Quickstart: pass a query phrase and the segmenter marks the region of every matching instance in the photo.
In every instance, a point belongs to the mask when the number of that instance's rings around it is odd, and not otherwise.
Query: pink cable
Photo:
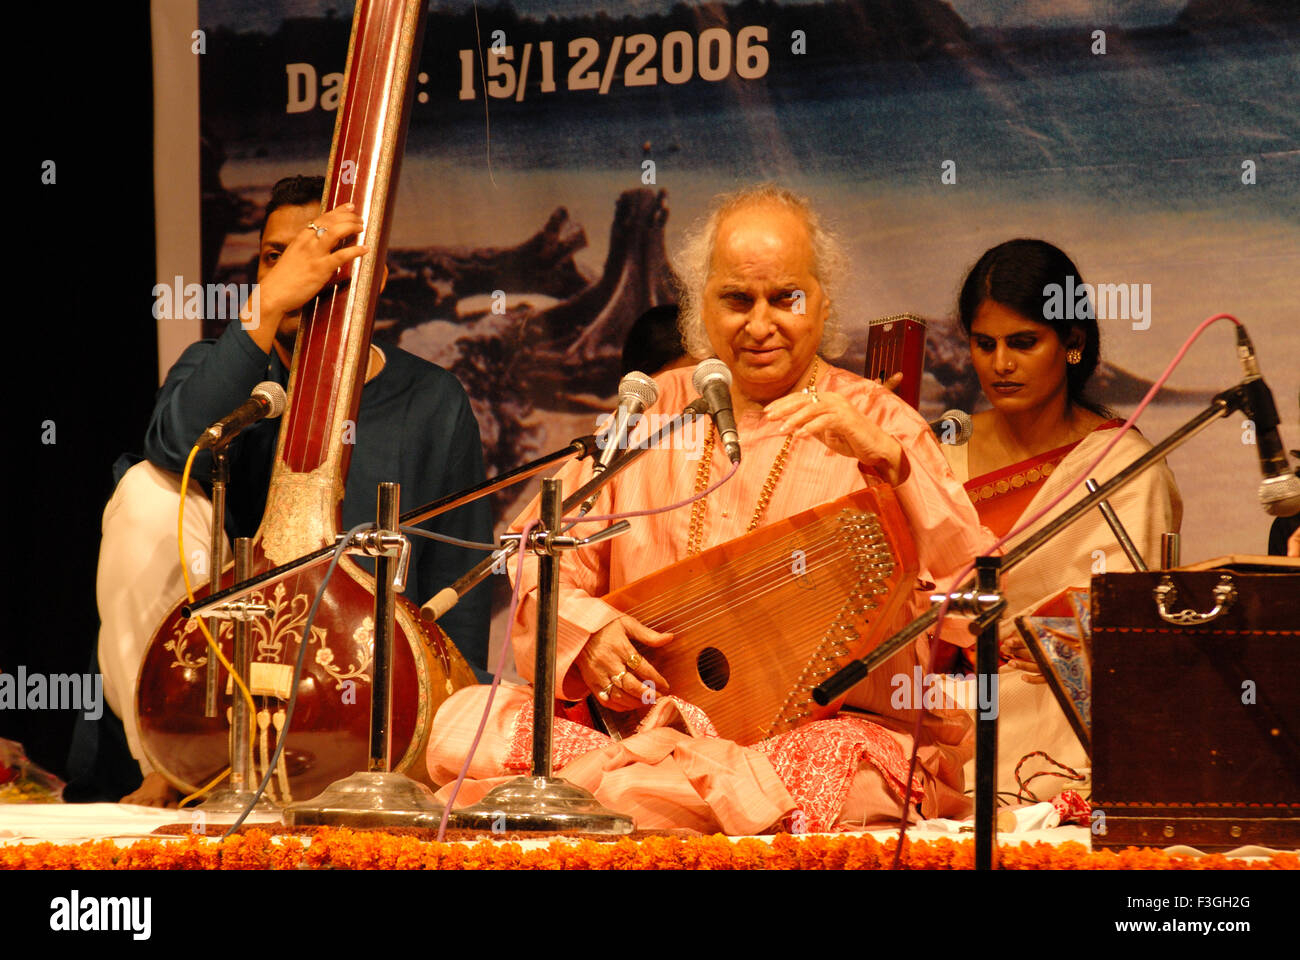
[[[1218,313],[1202,321],[1189,336],[1172,360],[1110,442],[1073,484],[1069,486],[1054,499],[1026,520],[1022,521],[990,547],[988,556],[999,550],[1005,543],[1018,535],[1051,511],[1079,486],[1105,458],[1122,437],[1135,423],[1203,331],[1216,321],[1226,319],[1240,327],[1240,321],[1228,313]],[[903,792],[902,819],[892,868],[898,868],[910,813],[909,795],[917,761],[921,728],[924,711],[920,710],[914,725],[912,750],[910,756],[908,773]],[[941,636],[941,628],[949,606],[949,599],[946,595],[940,606],[931,635],[937,641],[930,647],[930,659],[927,665],[927,676],[932,672],[935,647]],[[973,562],[963,568],[959,574],[951,581],[953,585],[961,584],[976,566]]]
[[[688,498],[666,506],[643,510],[603,515],[590,515],[577,518],[564,518],[565,522],[581,522],[608,521],[652,515],[677,509],[690,504],[707,496],[732,478],[738,469],[738,463],[733,463],[727,473],[716,482],[702,491]]]

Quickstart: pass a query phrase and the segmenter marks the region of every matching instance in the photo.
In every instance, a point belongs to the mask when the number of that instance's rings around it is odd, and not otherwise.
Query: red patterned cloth
[[[766,757],[798,806],[789,823],[798,832],[827,832],[834,826],[862,760],[868,760],[895,793],[900,794],[906,777],[908,758],[899,743],[878,725],[856,716],[844,716],[812,723],[748,747]],[[718,738],[718,733],[702,709],[675,697],[662,697],[638,726],[638,732],[665,727],[674,727],[691,736]],[[609,737],[581,724],[557,716],[553,728],[553,768],[558,771],[579,758],[612,742]],[[514,772],[528,772],[531,763],[534,708],[530,699],[517,713],[505,767]],[[914,777],[911,800],[917,804],[925,798],[920,775]]]
[[[575,759],[594,749],[598,749],[609,742],[609,738],[592,729],[575,722],[556,716],[553,725],[552,765],[554,770],[559,770]],[[531,769],[533,728],[534,724],[534,704],[530,699],[518,713],[515,724],[510,746],[504,765],[510,771],[528,773]]]
[[[1050,801],[1059,814],[1061,826],[1072,823],[1088,826],[1091,820],[1091,806],[1076,790],[1064,790]]]
[[[865,759],[875,767],[895,794],[901,795],[907,772],[908,758],[897,741],[878,725],[855,715],[839,717],[806,725],[756,744],[752,748],[767,756],[778,775],[798,804],[803,816],[793,818],[791,826],[798,832],[826,832],[834,826],[861,761]],[[922,779],[918,774],[913,780],[911,802],[920,803],[924,798]]]

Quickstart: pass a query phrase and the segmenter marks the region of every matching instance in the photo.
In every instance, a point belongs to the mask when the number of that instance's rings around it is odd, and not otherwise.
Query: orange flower
[[[474,844],[425,842],[411,836],[320,827],[308,839],[291,836],[272,837],[259,829],[220,842],[196,834],[138,841],[125,848],[108,839],[69,846],[46,843],[0,847],[0,869],[388,869],[632,869],[649,870],[710,869],[883,869],[892,865],[895,840],[879,841],[869,836],[775,835],[770,844],[758,839],[733,839],[720,835],[685,839],[667,836],[600,842],[589,839],[556,838],[544,849],[525,850],[516,842],[482,840]],[[1005,870],[1077,869],[1188,870],[1300,869],[1300,853],[1283,852],[1261,861],[1231,860],[1220,854],[1197,857],[1171,856],[1160,850],[1145,848],[1091,851],[1074,841],[1054,846],[1041,843],[1000,846],[999,867]],[[931,841],[907,840],[901,865],[911,870],[972,869],[974,857],[974,840],[941,838]]]

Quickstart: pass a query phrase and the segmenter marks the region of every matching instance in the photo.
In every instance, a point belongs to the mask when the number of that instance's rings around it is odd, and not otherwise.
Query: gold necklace
[[[745,532],[749,533],[757,529],[762,520],[784,468],[793,438],[793,433],[787,435],[763,484],[754,513]],[[701,551],[707,507],[706,497],[693,502],[689,524],[687,556],[693,556]],[[694,493],[698,495],[709,486],[716,433],[715,426],[711,423],[695,480]],[[805,386],[805,391],[813,390],[818,374],[818,358],[814,357],[809,378]]]

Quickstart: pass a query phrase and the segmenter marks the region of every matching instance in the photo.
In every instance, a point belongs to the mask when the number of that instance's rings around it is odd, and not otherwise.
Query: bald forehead
[[[718,223],[710,264],[710,273],[738,264],[766,264],[792,271],[814,273],[814,254],[807,221],[802,213],[783,204],[770,201],[754,201],[725,213]]]

